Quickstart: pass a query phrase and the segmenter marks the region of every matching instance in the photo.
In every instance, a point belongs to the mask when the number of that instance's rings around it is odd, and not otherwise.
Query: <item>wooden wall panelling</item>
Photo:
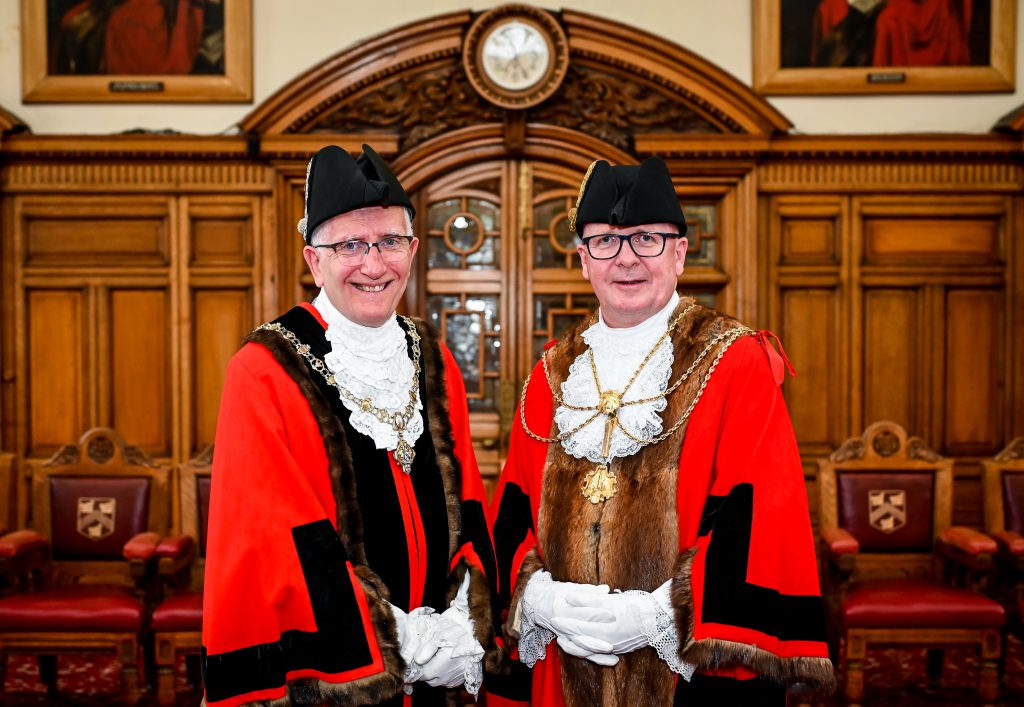
[[[861,343],[856,348],[863,352],[863,368],[852,387],[863,397],[854,412],[861,416],[860,425],[882,418],[899,421],[943,453],[956,459],[955,475],[957,523],[981,526],[980,457],[995,453],[1006,440],[1005,413],[1007,403],[1005,382],[1012,373],[1007,363],[1006,344],[1007,253],[1012,200],[999,195],[947,195],[868,196],[854,197],[854,252],[856,263]]]
[[[167,459],[173,457],[173,379],[179,371],[173,356],[171,321],[173,317],[169,287],[165,284],[149,288],[117,285],[104,289],[107,300],[102,309],[106,312],[108,352],[101,356],[107,372],[101,379],[101,399],[105,404],[99,418],[122,434],[125,439],[156,457]]]
[[[180,207],[185,228],[181,240],[182,283],[179,289],[183,319],[191,324],[182,330],[181,366],[183,373],[181,406],[186,415],[181,424],[180,459],[192,458],[213,442],[227,362],[242,345],[242,339],[265,317],[260,295],[262,288],[263,244],[260,237],[262,222],[259,197],[241,195],[229,197],[196,196],[182,197]]]
[[[17,525],[16,509],[17,491],[15,456],[11,453],[0,453],[0,532],[12,530],[21,526]]]
[[[841,253],[848,212],[848,200],[832,195],[800,196],[775,196],[764,201],[767,226],[762,248],[764,252],[762,295],[767,303],[766,318],[767,326],[778,333],[798,373],[796,377],[787,378],[783,388],[803,459],[812,516],[817,513],[817,458],[828,454],[843,441],[847,422],[848,324],[844,307],[845,278]]]
[[[165,355],[169,323],[172,319],[167,294],[173,223],[168,199],[143,195],[126,197],[28,195],[15,197],[14,246],[10,256],[16,275],[16,341],[23,343],[16,353],[22,386],[15,386],[17,405],[25,411],[24,453],[36,457],[46,456],[93,425],[113,425],[115,419],[122,420],[143,439],[132,440],[157,457],[172,453],[170,430],[170,390],[165,371],[174,369]],[[137,382],[114,371],[128,370],[135,376],[138,357],[128,363],[127,348],[143,352],[160,370]],[[147,322],[157,320],[152,332]]]

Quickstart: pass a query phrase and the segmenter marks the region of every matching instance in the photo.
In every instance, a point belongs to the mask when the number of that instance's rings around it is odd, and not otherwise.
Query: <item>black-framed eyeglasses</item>
[[[639,257],[657,257],[663,253],[668,238],[680,238],[679,233],[668,233],[640,231],[628,234],[597,234],[583,238],[582,241],[591,257],[598,260],[613,259],[620,253],[623,241],[628,242],[633,252]]]
[[[332,250],[335,255],[350,261],[361,262],[367,257],[371,248],[376,247],[383,260],[395,261],[403,259],[410,251],[413,238],[409,236],[399,236],[388,236],[376,242],[370,242],[358,239],[347,240],[329,244],[319,244],[312,247]]]

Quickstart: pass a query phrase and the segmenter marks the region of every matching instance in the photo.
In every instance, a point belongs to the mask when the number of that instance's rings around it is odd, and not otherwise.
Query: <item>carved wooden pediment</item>
[[[475,15],[463,11],[426,19],[387,32],[331,57],[277,92],[240,124],[243,133],[263,136],[325,133],[344,134],[387,131],[395,133],[403,151],[444,133],[471,126],[506,122],[512,114],[515,120],[567,128],[598,139],[627,152],[634,152],[635,138],[641,134],[740,135],[766,136],[785,131],[791,126],[783,116],[741,82],[704,59],[660,37],[593,16],[566,10],[554,14],[568,36],[570,62],[568,74],[559,89],[546,101],[526,111],[506,111],[486,101],[471,85],[461,64],[463,41]]]
[[[565,81],[551,98],[525,113],[526,123],[543,123],[577,130],[629,152],[633,151],[633,136],[640,133],[660,133],[717,134],[723,132],[722,127],[698,113],[690,102],[659,87],[647,85],[628,75],[586,66],[571,66]],[[400,138],[399,149],[404,151],[442,133],[483,123],[501,122],[505,111],[484,100],[471,86],[460,64],[454,62],[445,66],[403,74],[334,108],[311,127],[311,132],[362,133],[384,129],[396,131]]]

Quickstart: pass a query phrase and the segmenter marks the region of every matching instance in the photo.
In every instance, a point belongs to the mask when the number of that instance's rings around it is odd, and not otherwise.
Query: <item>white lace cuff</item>
[[[520,635],[518,647],[520,661],[532,668],[537,661],[545,658],[547,645],[556,638],[554,633],[538,623],[534,608],[531,604],[531,598],[536,597],[538,592],[544,593],[552,590],[553,579],[549,573],[541,571],[534,574],[527,584],[519,603],[519,631]]]
[[[671,580],[665,583],[651,594],[656,610],[654,614],[643,616],[641,627],[651,646],[672,671],[680,675],[689,683],[695,669],[694,665],[679,658],[679,641],[674,618],[674,611],[671,604]]]

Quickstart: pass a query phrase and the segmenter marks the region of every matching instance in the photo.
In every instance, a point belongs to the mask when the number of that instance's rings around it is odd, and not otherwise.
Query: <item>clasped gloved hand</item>
[[[522,610],[528,613],[534,623],[552,632],[561,648],[571,655],[589,660],[600,665],[610,666],[618,662],[618,656],[612,655],[611,646],[598,639],[581,634],[580,630],[590,631],[596,625],[614,622],[614,613],[596,604],[596,597],[608,597],[609,586],[554,581],[548,572],[541,570],[533,574],[522,596]]]
[[[438,614],[428,607],[422,607],[406,614],[396,607],[392,607],[398,629],[401,655],[406,664],[405,683],[423,681],[432,686],[456,687],[465,683],[466,689],[475,695],[482,681],[482,661],[484,650],[475,637],[473,622],[468,613],[468,589],[470,577],[467,573],[455,599],[445,612]]]
[[[553,620],[551,630],[560,635],[572,635],[574,643],[596,654],[606,653],[616,655],[630,652],[650,645],[650,637],[656,632],[656,619],[660,611],[671,616],[670,581],[665,583],[653,593],[639,591],[575,594],[565,599],[577,612],[575,616],[564,613]],[[590,611],[590,619],[585,615]]]

